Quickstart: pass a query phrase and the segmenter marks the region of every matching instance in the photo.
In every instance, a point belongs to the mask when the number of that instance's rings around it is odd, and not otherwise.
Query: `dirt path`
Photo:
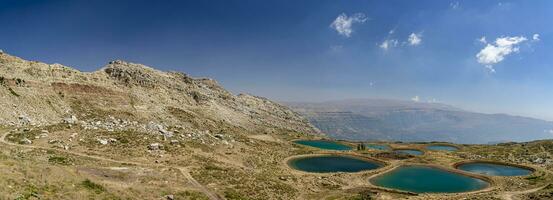
[[[98,160],[115,163],[120,164],[128,165],[132,165],[151,168],[162,167],[158,165],[150,165],[142,163],[135,162],[129,161],[123,161],[97,156],[90,155],[83,153],[75,152],[54,148],[29,145],[25,145],[8,142],[5,138],[10,134],[5,132],[0,138],[0,143],[6,144],[6,145],[19,147],[31,149],[36,149],[56,151],[65,153],[80,157],[88,158]],[[210,191],[204,186],[202,185],[194,179],[186,168],[178,168],[179,170],[184,176],[191,185],[203,193],[211,200],[222,200],[216,194]]]
[[[531,193],[536,192],[548,186],[549,185],[545,185],[540,187],[527,190],[519,191],[505,192],[497,197],[506,200],[513,200],[513,196],[518,195]]]
[[[189,182],[197,188],[203,193],[206,195],[207,195],[210,200],[221,200],[221,198],[219,198],[219,196],[211,192],[204,186],[195,180],[191,175],[188,169],[186,168],[178,168],[179,170]]]

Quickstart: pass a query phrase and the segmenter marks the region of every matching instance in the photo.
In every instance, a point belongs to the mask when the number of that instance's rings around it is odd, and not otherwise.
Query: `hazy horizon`
[[[493,1],[479,2],[457,1],[420,1],[416,2],[396,1],[361,1],[351,2],[329,1],[274,1],[270,2],[244,1],[225,1],[195,2],[169,1],[164,4],[152,4],[145,1],[46,1],[0,1],[0,24],[3,28],[0,39],[0,48],[8,53],[25,59],[71,66],[83,71],[95,71],[111,60],[120,59],[147,65],[163,70],[181,71],[196,77],[212,77],[234,93],[248,93],[280,101],[306,102],[366,98],[378,98],[425,102],[438,102],[471,111],[487,113],[501,113],[530,117],[553,121],[553,66],[553,58],[547,55],[552,50],[553,27],[547,26],[553,14],[547,10],[553,6],[552,1]]]

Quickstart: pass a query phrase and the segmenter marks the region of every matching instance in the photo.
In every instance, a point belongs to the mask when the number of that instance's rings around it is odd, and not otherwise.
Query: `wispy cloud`
[[[362,13],[356,13],[349,17],[344,13],[342,13],[331,23],[330,27],[335,30],[341,35],[346,37],[350,37],[353,32],[353,24],[366,22],[369,19]]]
[[[484,36],[479,39],[477,40],[480,42],[484,44],[488,43],[487,42],[486,37]]]
[[[539,39],[540,35],[538,34],[534,34],[532,38],[534,41],[540,41],[540,37]]]
[[[416,46],[421,44],[422,40],[422,34],[419,34],[411,33],[408,38],[408,44],[412,46]]]
[[[390,35],[394,34],[396,30],[396,28],[392,29],[387,33]]]
[[[495,40],[495,44],[489,43],[485,43],[486,45],[476,56],[478,63],[482,64],[492,73],[496,72],[492,65],[502,62],[505,58],[507,56],[513,53],[519,52],[519,48],[518,45],[523,42],[528,40],[527,38],[522,36],[517,36],[513,37],[500,37]]]
[[[486,65],[483,67],[487,70],[489,71],[487,72],[494,73],[496,72],[495,68],[491,65]]]
[[[397,46],[399,42],[397,41],[399,40],[393,39],[387,39],[383,41],[379,46],[380,48],[384,50],[388,50],[389,49]]]
[[[458,9],[460,4],[459,3],[458,1],[454,2],[451,2],[450,4],[450,8],[454,9]]]
[[[411,98],[411,100],[415,102],[419,102],[420,101],[420,97],[418,95]]]

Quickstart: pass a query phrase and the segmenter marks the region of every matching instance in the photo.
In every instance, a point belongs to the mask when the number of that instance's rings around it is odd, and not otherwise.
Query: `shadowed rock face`
[[[3,108],[0,112],[0,125],[23,125],[19,116],[25,116],[31,125],[44,125],[60,123],[69,116],[75,116],[82,122],[106,119],[111,117],[127,121],[136,121],[140,124],[153,122],[169,126],[180,126],[192,130],[219,129],[223,127],[232,127],[253,131],[258,130],[268,132],[279,130],[288,130],[306,133],[318,133],[315,129],[301,116],[285,107],[264,98],[248,95],[234,95],[227,91],[212,79],[190,77],[184,73],[160,71],[144,65],[120,61],[113,61],[98,71],[89,73],[80,71],[58,64],[49,64],[26,60],[0,52],[0,96],[0,104]]]
[[[288,103],[292,108],[309,119],[312,124],[331,137],[342,139],[365,140],[389,140],[412,141],[443,141],[461,143],[492,143],[506,141],[524,141],[553,138],[552,134],[547,131],[553,129],[553,123],[536,119],[500,114],[485,114],[466,111],[442,104],[407,102],[409,101],[385,100],[380,99],[374,100],[369,99],[365,100],[340,101],[320,103]]]

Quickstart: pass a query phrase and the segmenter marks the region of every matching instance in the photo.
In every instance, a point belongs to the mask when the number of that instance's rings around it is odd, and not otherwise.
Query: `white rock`
[[[26,138],[24,138],[19,142],[22,144],[32,144],[32,141]]]
[[[77,117],[73,115],[69,116],[71,117],[64,118],[64,123],[71,124],[76,124],[78,121]]]
[[[107,145],[108,144],[108,140],[104,139],[97,139],[98,142],[103,145]]]
[[[151,150],[158,150],[163,149],[163,145],[162,145],[158,143],[153,143],[149,145],[148,144],[148,149]]]
[[[54,139],[53,140],[49,140],[48,143],[51,144],[57,143],[61,141]]]
[[[31,124],[32,120],[27,116],[25,115],[20,115],[19,118],[20,123],[23,125],[27,125]]]

